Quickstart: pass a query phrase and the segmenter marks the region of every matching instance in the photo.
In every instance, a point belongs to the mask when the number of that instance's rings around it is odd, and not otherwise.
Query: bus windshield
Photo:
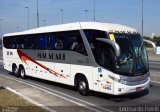
[[[116,62],[115,72],[121,74],[127,75],[128,74],[137,75],[141,75],[139,74],[145,73],[149,71],[149,67],[147,54],[145,46],[144,46],[142,37],[138,34],[114,34],[115,36],[115,40],[119,45],[121,50],[121,54],[120,57],[117,57]]]

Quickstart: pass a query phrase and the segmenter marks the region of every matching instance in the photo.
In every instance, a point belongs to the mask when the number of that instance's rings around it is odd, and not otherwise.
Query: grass
[[[9,112],[7,111],[20,112],[48,112],[40,107],[36,106],[33,104],[29,102],[17,95],[5,89],[1,88],[0,89],[0,111]]]

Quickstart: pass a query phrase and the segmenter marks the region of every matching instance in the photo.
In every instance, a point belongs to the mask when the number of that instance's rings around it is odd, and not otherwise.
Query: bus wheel
[[[89,95],[89,89],[87,79],[83,76],[84,77],[80,77],[78,81],[78,89],[80,94],[85,96]]]
[[[14,76],[19,77],[19,73],[18,69],[16,65],[13,65],[12,70],[13,75],[16,75]]]
[[[26,75],[24,67],[21,67],[19,71],[20,75],[22,79],[26,79]]]

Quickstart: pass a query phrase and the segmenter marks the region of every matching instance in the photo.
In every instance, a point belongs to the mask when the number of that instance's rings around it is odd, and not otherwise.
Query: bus
[[[111,23],[93,22],[77,22],[75,23],[70,23],[66,24],[43,27],[38,28],[24,31],[6,34],[2,37],[3,43],[3,53],[4,69],[5,69],[13,73],[16,77],[20,77],[24,79],[28,76],[56,82],[77,87],[80,94],[85,95],[89,95],[90,90],[114,95],[122,95],[136,92],[144,90],[149,87],[150,77],[148,58],[146,50],[143,39],[136,29],[126,26],[118,24]]]

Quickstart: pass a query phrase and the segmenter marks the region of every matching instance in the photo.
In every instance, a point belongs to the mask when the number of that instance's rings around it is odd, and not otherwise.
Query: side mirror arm
[[[152,45],[153,47],[153,54],[156,54],[157,52],[157,47],[154,42],[153,42],[149,40],[143,39],[145,43],[146,42]]]
[[[119,57],[120,55],[120,47],[115,41],[104,38],[96,38],[96,40],[97,40],[108,43],[109,44],[114,48],[115,53],[116,57]]]

